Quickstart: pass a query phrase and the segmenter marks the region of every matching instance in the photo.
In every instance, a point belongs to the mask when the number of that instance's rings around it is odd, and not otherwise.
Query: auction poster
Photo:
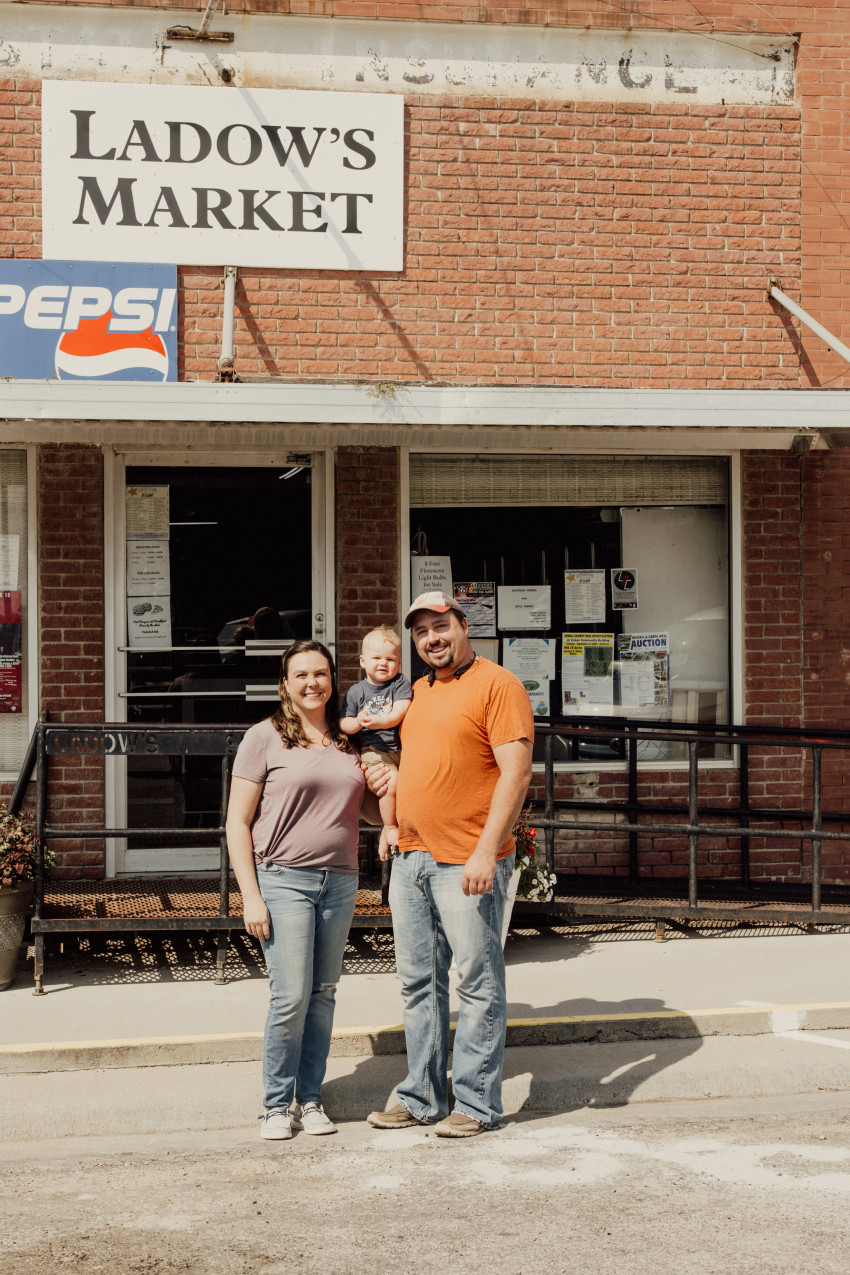
[[[565,574],[565,619],[567,624],[580,623],[604,623],[606,614],[605,603],[605,579],[606,573],[604,569],[594,569],[579,572],[567,570]]]
[[[0,713],[20,713],[22,709],[22,594],[20,590],[0,591]]]
[[[669,635],[665,633],[650,634],[622,634],[618,636],[618,649],[620,672],[620,698],[622,706],[631,708],[666,707],[669,703]]]
[[[479,581],[465,582],[455,581],[453,585],[453,597],[462,609],[467,620],[469,637],[497,637],[495,582],[483,582]]]
[[[614,662],[614,633],[568,633],[562,635],[562,665],[561,670],[563,715],[602,714],[612,711],[614,694],[613,666]]]

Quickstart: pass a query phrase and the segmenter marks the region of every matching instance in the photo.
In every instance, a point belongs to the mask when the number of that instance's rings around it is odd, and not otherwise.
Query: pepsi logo
[[[76,328],[65,332],[58,341],[55,352],[55,370],[58,378],[67,380],[94,379],[137,381],[164,381],[168,378],[169,358],[164,339],[150,327],[140,332],[109,332],[109,325],[114,316],[109,310],[96,318],[81,319]]]

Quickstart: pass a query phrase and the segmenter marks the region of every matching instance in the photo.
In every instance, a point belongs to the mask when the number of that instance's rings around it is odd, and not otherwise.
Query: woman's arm
[[[361,802],[360,814],[367,822],[374,825],[382,822],[380,812],[379,803],[377,798],[364,784],[363,794]]]
[[[229,856],[243,898],[243,913],[246,930],[249,934],[265,939],[269,937],[269,915],[258,886],[251,829],[251,825],[264,785],[234,776],[232,783],[226,821],[226,833]]]

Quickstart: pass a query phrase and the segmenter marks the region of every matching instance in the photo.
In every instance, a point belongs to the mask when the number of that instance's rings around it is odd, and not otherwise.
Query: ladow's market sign
[[[399,95],[48,81],[43,83],[43,256],[74,260],[154,262],[348,270],[398,270],[402,269],[403,151],[403,98]]]

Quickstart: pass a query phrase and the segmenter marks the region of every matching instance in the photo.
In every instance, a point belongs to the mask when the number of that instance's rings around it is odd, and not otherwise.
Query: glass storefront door
[[[261,468],[128,465],[125,471],[126,608],[122,698],[128,724],[254,723],[275,710],[281,652],[295,639],[315,637],[325,641],[323,597],[317,596],[316,560],[323,561],[323,546],[316,546],[311,466],[283,464]],[[219,826],[221,759],[130,756],[123,763],[127,827],[206,829]],[[206,871],[218,866],[217,839],[193,846],[169,846],[163,837],[139,835],[114,848],[115,870],[120,873]]]

